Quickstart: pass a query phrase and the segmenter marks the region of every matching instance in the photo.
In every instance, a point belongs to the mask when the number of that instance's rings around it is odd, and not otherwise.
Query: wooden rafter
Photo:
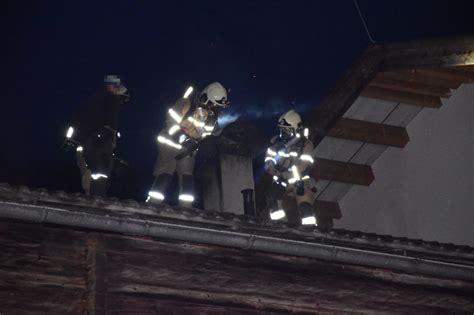
[[[331,130],[328,135],[334,137],[365,142],[390,146],[399,147],[403,147],[408,143],[409,139],[406,129],[402,127],[381,124],[358,120],[343,118],[341,118]]]
[[[374,175],[370,166],[358,164],[336,161],[317,158],[319,159],[315,159],[315,163],[312,170],[312,176],[318,179],[330,180],[354,184],[368,186],[374,179]]]
[[[403,92],[385,89],[384,88],[368,86],[367,88],[362,91],[361,96],[362,96],[390,101],[415,105],[420,106],[434,108],[438,108],[442,105],[440,98],[436,97],[418,94],[407,92]]]
[[[436,87],[439,87],[451,89],[455,89],[459,87],[462,83],[461,81],[448,80],[421,72],[420,70],[409,70],[405,71],[382,72],[377,75],[378,78],[382,78],[393,79],[406,82],[413,83],[417,83],[424,84]]]
[[[435,86],[419,82],[411,82],[399,79],[385,78],[382,76],[376,76],[376,78],[371,82],[369,86],[377,87],[395,91],[406,92],[425,95],[439,97],[449,97],[451,89],[448,87]]]
[[[474,82],[474,73],[473,73],[459,69],[445,68],[439,68],[435,69],[419,69],[418,72],[435,77],[441,78],[445,80],[457,81],[462,83],[466,82],[471,83],[469,82]],[[460,68],[462,67],[457,67]]]
[[[338,203],[320,200],[316,200],[314,203],[314,206],[320,218],[340,219],[342,217],[340,208]]]

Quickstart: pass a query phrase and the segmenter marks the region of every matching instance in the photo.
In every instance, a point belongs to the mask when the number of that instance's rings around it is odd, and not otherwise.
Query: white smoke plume
[[[276,116],[278,116],[291,109],[295,110],[301,114],[308,112],[310,106],[306,104],[291,105],[280,103],[274,102],[266,106],[258,106],[254,105],[250,106],[236,106],[221,114],[218,119],[219,126],[223,127],[235,121],[241,117],[254,120],[263,119],[271,119]]]

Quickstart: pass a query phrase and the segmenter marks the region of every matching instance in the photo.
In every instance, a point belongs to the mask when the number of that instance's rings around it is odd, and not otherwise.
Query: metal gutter
[[[216,228],[191,226],[180,223],[173,223],[154,221],[132,218],[123,218],[94,213],[66,210],[49,206],[43,206],[0,201],[0,218],[19,220],[29,222],[53,224],[143,236],[149,236],[161,238],[201,243],[280,254],[305,257],[350,264],[392,269],[410,273],[415,273],[447,278],[470,281],[474,281],[474,266],[455,263],[449,263],[426,259],[384,253],[341,246],[329,245],[313,242],[301,241]]]

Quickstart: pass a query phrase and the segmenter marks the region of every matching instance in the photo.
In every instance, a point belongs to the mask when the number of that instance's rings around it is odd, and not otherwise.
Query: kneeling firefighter
[[[217,127],[217,120],[220,110],[228,107],[229,103],[226,89],[219,82],[214,82],[203,89],[200,93],[192,94],[193,88],[189,87],[182,98],[178,99],[172,107],[167,112],[166,126],[159,134],[157,138],[158,144],[158,155],[153,172],[155,179],[149,192],[147,201],[154,203],[160,203],[165,200],[165,195],[176,171],[178,176],[179,188],[179,204],[183,206],[191,206],[194,200],[194,186],[193,171],[196,151],[199,143],[203,138],[212,134]]]
[[[87,195],[101,196],[105,196],[107,191],[108,181],[112,170],[114,150],[120,133],[118,132],[120,112],[124,103],[128,102],[129,98],[126,87],[121,84],[120,78],[114,75],[106,75],[104,82],[104,88],[82,106],[66,133],[66,144],[75,148],[77,163],[81,171],[82,181],[82,187]]]
[[[314,161],[312,157],[313,143],[308,138],[310,129],[303,127],[300,115],[295,110],[290,110],[282,115],[278,121],[278,126],[280,130],[280,134],[272,138],[271,145],[266,151],[265,164],[265,171],[273,176],[273,181],[270,195],[268,199],[271,220],[277,220],[284,219],[287,213],[283,206],[283,198],[286,196],[294,197],[298,206],[302,225],[317,225],[316,218],[313,207],[316,191],[314,179],[311,178],[310,173]]]

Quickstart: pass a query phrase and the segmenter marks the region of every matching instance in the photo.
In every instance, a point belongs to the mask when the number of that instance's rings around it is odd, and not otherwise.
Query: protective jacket
[[[158,142],[165,145],[173,148],[179,151],[184,148],[188,149],[205,137],[211,135],[217,124],[217,116],[213,111],[205,109],[199,106],[197,99],[181,98],[167,111],[166,126],[160,133],[158,137]]]
[[[104,90],[98,93],[86,102],[83,105],[73,120],[72,125],[74,132],[73,139],[80,143],[84,143],[89,138],[98,132],[102,131],[105,126],[108,130],[117,132],[119,128],[119,122],[120,112],[122,105],[122,101],[120,96],[111,94]]]
[[[179,188],[179,200],[184,206],[194,201],[193,171],[195,160],[195,151],[200,140],[212,134],[217,125],[217,113],[211,110],[201,107],[198,99],[189,99],[184,97],[177,100],[175,104],[168,110],[165,127],[158,136],[158,157],[155,164],[154,173],[155,179],[149,194],[149,201],[154,202],[160,202],[164,200],[166,192],[171,182],[174,173],[176,172],[178,176]]]
[[[280,137],[277,136],[271,139],[271,145],[267,150],[265,160],[266,169],[274,176],[273,178],[276,183],[284,187],[288,187],[300,181],[305,181],[310,179],[310,171],[314,161],[312,157],[313,145],[311,141],[303,137],[294,138],[287,142],[283,142]]]

